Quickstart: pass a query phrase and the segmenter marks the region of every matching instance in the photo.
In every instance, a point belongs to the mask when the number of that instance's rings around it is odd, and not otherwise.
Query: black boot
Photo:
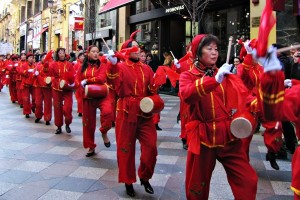
[[[183,148],[183,149],[187,150],[188,148],[187,142],[186,139],[180,139],[182,140]]]
[[[177,116],[177,125],[181,119],[180,118],[180,111]]]
[[[46,125],[50,125],[50,121],[46,121]]]
[[[279,170],[279,167],[276,161],[275,157],[276,157],[275,153],[269,152],[266,154],[266,160],[270,162],[271,167],[276,170]]]
[[[129,197],[134,197],[135,196],[135,192],[132,184],[125,184],[126,191],[127,195],[131,196]]]
[[[62,132],[61,127],[58,127],[56,130],[55,134],[61,134]]]
[[[30,118],[29,114],[27,114],[26,113],[25,118]]]
[[[38,122],[42,119],[40,118],[36,118],[35,123],[40,123]]]
[[[70,129],[69,125],[66,125],[66,131],[67,133],[71,133],[71,129]]]
[[[82,113],[78,113],[78,116],[81,117],[82,117]]]
[[[152,187],[149,182],[150,181],[145,181],[142,179],[140,179],[141,183],[141,185],[143,185],[145,189],[146,192],[152,194],[154,193],[154,191]]]
[[[159,124],[155,124],[156,128],[156,130],[161,131],[159,130],[163,130],[157,125]]]

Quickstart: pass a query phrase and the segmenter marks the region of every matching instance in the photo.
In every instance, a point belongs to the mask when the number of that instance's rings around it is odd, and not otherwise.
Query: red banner
[[[84,30],[84,18],[82,17],[74,17],[74,30]]]

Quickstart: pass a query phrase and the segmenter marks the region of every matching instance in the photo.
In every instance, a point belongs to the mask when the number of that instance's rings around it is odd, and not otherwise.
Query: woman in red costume
[[[48,77],[52,77],[52,73],[49,69],[49,61],[45,61],[46,53],[45,53],[41,55],[41,60],[37,65],[37,67],[34,73],[36,77],[35,85],[36,99],[35,97],[36,103],[36,109],[35,114],[36,118],[35,123],[38,123],[41,119],[44,114],[44,121],[46,121],[46,125],[50,125],[50,123],[52,116],[52,91],[51,84],[47,84],[44,80]]]
[[[77,112],[79,117],[83,116],[82,115],[83,98],[82,93],[83,95],[83,89],[82,87],[78,87],[77,89],[76,87],[75,95],[77,102]],[[75,63],[74,68],[76,73],[76,75],[79,69],[82,65],[83,61],[85,57],[84,53],[82,52],[78,54],[76,64]]]
[[[226,102],[228,89],[226,86],[226,81],[222,82],[226,78],[226,74],[230,74],[231,65],[225,63],[219,70],[215,65],[218,58],[218,40],[215,36],[202,34],[196,36],[192,42],[192,52],[194,59],[194,63],[192,69],[181,74],[180,79],[180,95],[185,102],[190,105],[190,119],[186,126],[186,130],[188,138],[188,147],[186,177],[186,193],[187,199],[203,200],[208,199],[211,176],[217,160],[223,165],[227,174],[227,178],[232,190],[235,199],[246,200],[253,200],[256,198],[257,186],[257,176],[254,170],[249,163],[246,154],[242,149],[242,144],[241,140],[234,137],[230,131],[230,125],[231,119],[229,111],[226,107]]]
[[[6,66],[6,74],[9,75],[9,91],[12,103],[14,103],[18,100],[17,96],[16,79],[18,63],[18,56],[16,55],[12,55],[11,60],[7,61]]]
[[[282,129],[281,122],[273,121],[268,121],[263,118],[261,111],[261,107],[257,98],[258,96],[258,90],[260,85],[261,79],[261,75],[263,74],[263,70],[262,66],[258,62],[252,58],[252,50],[257,44],[256,39],[252,39],[251,41],[246,41],[244,44],[244,48],[246,51],[241,50],[247,54],[244,54],[243,63],[238,66],[237,70],[237,74],[243,81],[249,93],[247,98],[249,107],[250,111],[256,113],[257,118],[262,122],[262,125],[265,129],[263,136],[265,145],[269,151],[266,155],[266,160],[270,162],[271,167],[274,169],[279,170],[279,167],[276,161],[276,157],[275,155],[279,152],[283,142],[282,139]],[[249,148],[251,140],[253,135],[241,140],[243,141],[245,150],[248,154],[249,159]]]
[[[26,55],[26,53],[21,53],[20,56],[20,60],[18,64],[17,70],[16,81],[17,94],[18,102],[20,106],[20,108],[23,108],[23,96],[22,92],[23,94],[22,81],[22,73],[21,69],[23,68],[23,65],[27,64]]]
[[[67,133],[71,133],[70,124],[72,123],[73,115],[72,117],[73,94],[73,89],[75,85],[74,78],[75,80],[75,71],[72,64],[66,58],[65,48],[58,48],[56,52],[55,61],[50,64],[51,72],[54,78],[52,82],[52,91],[54,111],[54,121],[57,128],[55,134],[59,134],[62,133],[63,117],[65,117],[66,131]],[[60,88],[60,84],[61,80],[65,80],[68,85],[68,89]]]
[[[292,79],[291,81],[290,79],[284,80],[284,72],[280,70],[283,69],[282,68],[276,54],[276,48],[270,47],[268,51],[268,54],[264,57],[257,58],[260,63],[262,63],[265,72],[261,78],[261,94],[262,98],[263,108],[264,117],[269,120],[291,121],[295,123],[296,129],[296,133],[299,139],[300,137],[300,103],[299,99],[300,87],[299,81]],[[300,200],[300,148],[298,147],[295,151],[292,160],[292,179],[291,188],[294,192],[294,200]],[[254,53],[254,57],[256,57],[256,50]],[[290,87],[289,89],[285,89],[285,87]]]
[[[111,146],[110,142],[107,136],[107,131],[111,128],[113,115],[111,104],[110,96],[108,94],[106,97],[100,98],[95,98],[83,97],[83,114],[82,118],[83,128],[83,144],[84,148],[89,148],[86,157],[89,157],[95,154],[96,145],[94,141],[95,135],[97,107],[100,109],[100,120],[101,126],[99,130],[102,134],[104,144],[107,148]],[[102,85],[106,84],[106,75],[107,67],[106,63],[102,63],[99,59],[99,50],[97,46],[90,46],[87,50],[87,56],[84,60],[82,66],[79,67],[76,77],[76,81],[79,86],[84,88],[85,86],[90,84],[97,85]],[[84,90],[82,90],[82,96],[84,96]]]
[[[27,59],[27,63],[22,65],[21,71],[22,77],[22,83],[21,88],[23,88],[22,94],[23,96],[23,114],[27,117],[25,118],[29,118],[29,114],[31,114],[31,110],[33,112],[35,112],[35,96],[33,84],[34,80],[34,73],[33,73],[36,66],[35,67],[34,59],[34,55],[30,53],[26,55]]]
[[[108,58],[114,65],[110,66],[108,73],[108,77],[112,83],[119,98],[117,104],[116,132],[117,156],[119,171],[119,182],[125,184],[127,194],[132,197],[136,195],[132,184],[136,181],[135,154],[136,139],[138,139],[141,145],[141,151],[140,164],[138,170],[138,175],[142,185],[144,185],[146,192],[152,194],[155,192],[149,182],[152,177],[156,163],[157,149],[157,132],[152,118],[152,114],[146,114],[141,111],[139,105],[142,98],[153,94],[157,92],[157,88],[153,84],[153,77],[154,73],[150,67],[144,64],[139,61],[140,55],[140,49],[137,42],[133,38],[137,31],[122,45],[122,51],[125,51],[125,60],[116,64],[116,57],[113,57],[114,53],[110,51]]]
[[[4,85],[3,84],[3,80],[5,77],[5,63],[4,58],[5,56],[1,54],[0,55],[0,93]]]

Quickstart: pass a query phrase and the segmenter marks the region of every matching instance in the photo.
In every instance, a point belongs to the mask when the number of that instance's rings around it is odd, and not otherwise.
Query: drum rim
[[[64,87],[66,83],[66,81],[65,80],[61,80],[60,83],[60,88],[64,88]],[[62,85],[63,82],[63,87]]]
[[[51,83],[51,76],[47,76],[46,78],[45,76],[45,83],[48,84],[50,84]],[[47,79],[50,79],[50,82],[48,83],[47,83]]]

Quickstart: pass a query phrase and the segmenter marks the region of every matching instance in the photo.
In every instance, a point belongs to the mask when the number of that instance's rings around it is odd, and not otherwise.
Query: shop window
[[[137,14],[149,11],[155,9],[154,6],[150,0],[142,0],[138,2],[135,5],[135,14]]]
[[[139,41],[141,46],[147,51],[156,51],[154,52],[158,53],[158,44],[159,44],[158,40],[158,36],[159,24],[157,20],[139,24],[136,25],[136,29],[142,30],[140,34],[137,34],[136,40]]]

